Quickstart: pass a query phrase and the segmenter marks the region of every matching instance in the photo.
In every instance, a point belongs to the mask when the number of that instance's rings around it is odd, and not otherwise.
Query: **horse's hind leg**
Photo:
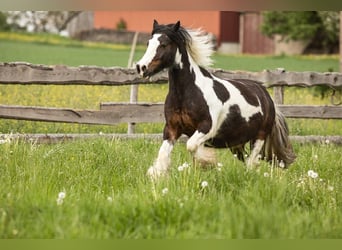
[[[259,155],[262,149],[264,144],[264,140],[258,139],[254,142],[253,148],[249,157],[247,160],[247,168],[251,168],[259,163]]]
[[[233,153],[234,157],[237,157],[240,161],[244,162],[244,158],[245,150],[244,145],[238,145],[240,146],[235,146],[230,148],[231,152]]]

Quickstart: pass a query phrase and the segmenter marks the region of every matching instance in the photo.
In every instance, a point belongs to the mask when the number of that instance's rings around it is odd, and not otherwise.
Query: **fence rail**
[[[133,69],[117,67],[106,67],[86,66],[72,67],[61,65],[51,66],[22,63],[0,63],[0,84],[21,84],[66,85],[70,84],[81,85],[131,85],[136,84],[165,83],[169,80],[165,71],[150,78],[143,78]],[[342,74],[335,72],[318,73],[316,72],[289,72],[282,69],[272,70],[265,70],[261,72],[229,71],[218,69],[209,70],[216,76],[227,79],[237,79],[241,78],[255,80],[262,82],[268,87],[281,86],[294,86],[305,87],[321,85],[326,85],[335,89],[342,89]]]

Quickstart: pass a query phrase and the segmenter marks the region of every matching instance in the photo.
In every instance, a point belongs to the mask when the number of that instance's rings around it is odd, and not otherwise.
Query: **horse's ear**
[[[178,21],[173,27],[173,29],[175,32],[179,30],[180,25],[180,21]]]
[[[159,25],[157,21],[154,19],[153,26],[154,29]]]

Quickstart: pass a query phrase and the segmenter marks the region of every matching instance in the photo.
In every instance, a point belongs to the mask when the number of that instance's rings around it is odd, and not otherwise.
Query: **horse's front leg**
[[[152,166],[148,169],[147,174],[149,176],[153,179],[155,180],[162,176],[166,175],[167,172],[171,163],[171,153],[173,149],[174,144],[177,138],[170,136],[170,134],[167,125],[164,129],[163,142],[159,150],[159,152],[157,158]]]
[[[204,144],[207,140],[211,138],[211,135],[208,133],[199,132],[197,129],[194,134],[188,139],[187,144],[187,150],[191,152],[196,160],[203,166],[207,166],[209,164],[215,164],[216,162],[216,155],[214,149],[212,148],[205,147]]]

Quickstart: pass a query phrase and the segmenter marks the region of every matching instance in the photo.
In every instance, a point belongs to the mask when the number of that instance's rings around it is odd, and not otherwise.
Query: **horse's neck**
[[[181,95],[186,92],[192,91],[195,87],[195,83],[194,68],[198,68],[198,66],[187,52],[186,52],[182,54],[181,63],[173,66],[169,68],[169,92]]]

